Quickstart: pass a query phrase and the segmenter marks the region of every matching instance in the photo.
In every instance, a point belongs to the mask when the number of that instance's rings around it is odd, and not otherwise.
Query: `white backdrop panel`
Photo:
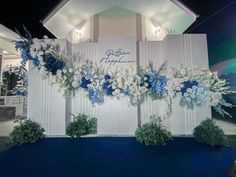
[[[168,35],[163,41],[157,42],[139,42],[139,65],[145,68],[150,60],[152,62],[155,69],[159,68],[162,63],[166,60],[168,61],[168,66],[172,67],[176,67],[181,64],[184,66],[190,67],[199,66],[199,68],[208,68],[208,61],[207,44],[206,35],[202,34],[186,34],[182,35]],[[211,116],[211,108],[206,106],[194,109],[194,110],[183,108],[179,105],[179,98],[174,98],[172,106],[172,114],[168,120],[166,120],[168,127],[173,134],[192,134],[193,128],[199,124],[203,120]],[[154,114],[157,115],[163,115],[165,101],[153,101],[149,98],[145,97],[144,101],[140,105],[140,110],[139,114],[141,119],[142,124],[148,121],[150,116]]]
[[[57,84],[50,84],[50,81],[47,79],[43,79],[36,69],[32,69],[31,66],[29,70],[28,87],[28,109],[27,116],[28,118],[40,123],[45,130],[47,135],[65,135],[66,121],[66,108],[65,99],[59,91],[58,93],[58,88],[59,88]],[[66,40],[55,40],[54,43],[60,45],[61,49],[65,50],[66,52],[70,52],[70,47]],[[32,66],[32,62],[30,65]]]
[[[84,91],[80,90],[75,92],[75,94],[72,98],[72,104],[71,113],[76,114],[80,113],[84,113],[88,115],[96,117],[98,121],[97,127],[98,125],[97,133],[106,135],[107,134],[129,135],[133,135],[138,125],[137,118],[137,107],[129,107],[126,100],[122,100],[113,99],[106,97],[103,104],[101,105],[92,106]],[[74,54],[81,54],[85,60],[92,61],[95,65],[99,65],[106,69],[110,69],[113,71],[122,67],[126,68],[130,70],[130,72],[136,72],[136,42],[135,38],[101,38],[98,43],[86,43],[73,45],[72,49]],[[108,60],[120,60],[118,56],[122,57],[122,61],[135,60],[131,63],[119,63],[114,64],[104,63],[104,59],[102,63],[100,62],[102,58],[107,56],[107,50],[112,50],[116,53],[111,54]],[[127,52],[131,54],[122,55],[123,52]]]
[[[133,135],[138,125],[138,117],[141,124],[146,123],[151,115],[164,115],[164,101],[152,101],[150,97],[146,96],[139,107],[128,107],[126,100],[120,100],[105,98],[104,104],[93,107],[83,90],[76,91],[72,97],[66,99],[57,91],[59,87],[55,84],[50,86],[48,79],[44,80],[36,71],[31,69],[29,72],[28,110],[28,117],[40,123],[45,128],[48,135],[65,135],[66,124],[71,121],[69,113],[75,114],[82,113],[98,118],[98,134]],[[79,59],[89,60],[96,64],[100,64],[101,57],[105,57],[106,49],[112,49],[116,52],[118,48],[128,52],[127,56],[123,56],[121,60],[135,60],[135,62],[115,64],[112,68],[113,70],[125,65],[131,71],[136,72],[137,62],[140,67],[145,67],[151,62],[156,70],[167,59],[169,66],[175,66],[182,64],[185,66],[198,66],[208,68],[208,58],[206,36],[197,34],[186,34],[184,35],[171,35],[166,37],[163,41],[155,42],[140,42],[138,56],[136,57],[136,43],[135,38],[101,38],[98,43],[84,43],[71,45],[64,40],[56,40],[55,42],[60,44],[61,48],[64,48],[68,54],[80,55]],[[210,107],[203,107],[190,110],[180,107],[178,98],[175,98],[172,105],[173,111],[171,116],[167,121],[167,125],[173,134],[191,134],[194,127],[207,117],[211,117],[211,111]],[[112,59],[118,59],[116,57]],[[139,60],[136,62],[136,58]]]

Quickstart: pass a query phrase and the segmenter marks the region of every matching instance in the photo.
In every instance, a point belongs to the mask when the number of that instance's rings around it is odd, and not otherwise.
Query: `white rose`
[[[211,105],[213,106],[217,106],[219,102],[219,100],[212,100]]]
[[[63,71],[63,73],[67,73],[67,69],[64,68]]]
[[[39,61],[43,61],[43,57],[39,55],[38,58]]]
[[[219,92],[217,92],[213,94],[213,98],[219,100],[223,97],[222,96]]]
[[[180,72],[181,75],[185,75],[186,73],[187,72],[183,69],[181,69]]]
[[[43,51],[39,51],[38,53],[40,56],[44,55],[44,52]]]
[[[73,69],[71,68],[69,68],[69,72],[72,73],[73,71]]]
[[[42,61],[40,61],[40,65],[43,65],[46,64]]]
[[[73,81],[71,85],[75,88],[77,88],[79,85],[78,81]]]
[[[187,91],[188,93],[192,93],[192,89],[191,88],[187,88]]]
[[[80,78],[76,75],[74,75],[73,79],[74,81],[78,81],[79,79]]]

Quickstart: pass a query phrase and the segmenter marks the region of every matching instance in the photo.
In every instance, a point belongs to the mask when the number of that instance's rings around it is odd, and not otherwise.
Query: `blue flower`
[[[106,94],[106,95],[110,96],[114,95],[112,94],[114,90],[113,88],[112,90],[112,86],[110,82],[108,81],[107,81],[103,83],[102,87]]]
[[[150,77],[150,76],[146,74],[142,77],[146,78],[146,80],[142,79],[144,80],[142,84],[141,82],[141,86],[145,85],[143,84],[146,83],[147,85],[148,90],[151,86],[150,79],[149,81]]]
[[[90,101],[91,99],[92,104],[98,103],[99,104],[103,103],[103,96],[100,90],[98,89],[90,89],[88,90],[89,96]]]
[[[49,54],[50,55],[45,56],[44,61],[45,62],[44,66],[47,70],[48,71],[52,73],[54,75],[56,75],[57,71],[58,70],[59,70],[63,69],[64,65],[64,62],[61,60],[60,60]]]
[[[181,89],[182,96],[185,92],[187,92],[188,87],[189,88],[192,88],[194,86],[198,86],[198,82],[196,81],[187,81],[182,84],[184,85]]]
[[[112,79],[111,78],[111,76],[107,74],[104,76],[105,81]]]
[[[155,72],[153,72],[149,77],[148,81],[150,85],[149,90],[152,93],[156,94],[160,96],[164,94],[166,90],[167,78],[164,76],[159,75]]]
[[[128,96],[131,96],[132,95],[129,88],[127,86],[124,90],[123,88],[123,93]]]
[[[187,81],[183,83],[185,84],[181,90],[182,96],[180,103],[183,106],[187,106],[187,108],[192,108],[195,106],[193,105],[201,106],[204,102],[207,95],[207,88],[204,86],[195,81],[191,82],[192,81]],[[189,88],[191,89],[191,92],[187,92],[188,87]]]
[[[80,86],[81,87],[85,89],[88,89],[88,84],[91,84],[91,81],[90,80],[85,78],[86,77],[82,77],[81,81]]]

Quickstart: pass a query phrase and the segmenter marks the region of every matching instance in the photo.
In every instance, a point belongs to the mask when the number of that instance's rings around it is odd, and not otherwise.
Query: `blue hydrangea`
[[[91,82],[90,80],[85,78],[86,77],[82,77],[81,80],[80,87],[85,88],[83,89],[88,89],[88,85],[92,83]]]
[[[54,75],[56,75],[57,71],[58,70],[59,70],[63,69],[64,65],[64,61],[58,59],[51,55],[47,55],[46,57],[45,55],[44,64],[45,62],[44,66],[47,70],[48,71],[52,73]]]
[[[107,96],[112,96],[113,94],[114,89],[112,89],[112,85],[111,76],[107,74],[105,76],[104,74],[104,79],[105,81],[102,86],[102,87],[104,91]]]
[[[158,72],[154,71],[150,74],[146,74],[142,77],[145,77],[143,78],[143,82],[146,84],[149,91],[149,95],[154,99],[158,99],[162,97],[163,97],[164,93],[165,95],[167,83],[167,78],[164,76],[159,74]]]
[[[98,89],[90,89],[88,90],[89,96],[88,94],[90,101],[91,99],[91,103],[94,104],[96,103],[99,104],[103,103],[104,99],[103,101],[103,96],[100,90]]]
[[[107,74],[105,75],[104,76],[105,81],[107,81],[111,79],[111,76]]]
[[[196,81],[187,81],[182,84],[184,85],[181,90],[182,95],[186,92],[188,88],[192,88],[194,86],[198,86],[198,82]]]
[[[132,94],[129,88],[127,87],[126,87],[122,90],[123,92],[126,96],[131,96]]]
[[[183,83],[184,86],[183,87],[181,90],[182,95],[180,103],[183,106],[187,106],[187,108],[194,108],[194,105],[201,106],[202,106],[205,101],[205,99],[207,95],[207,88],[204,86],[203,86],[196,81],[188,81]]]

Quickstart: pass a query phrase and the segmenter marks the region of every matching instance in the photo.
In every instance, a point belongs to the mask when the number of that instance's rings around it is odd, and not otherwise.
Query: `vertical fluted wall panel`
[[[139,65],[141,68],[147,66],[150,61],[153,65],[154,69],[158,69],[163,62],[167,61],[169,67],[177,67],[181,64],[187,67],[192,67],[199,66],[199,68],[208,68],[208,58],[206,36],[201,34],[193,35],[195,34],[187,34],[183,35],[170,35],[166,37],[163,41],[159,42],[139,42]],[[172,113],[168,120],[164,120],[169,130],[174,134],[192,134],[193,129],[203,120],[211,116],[211,108],[207,106],[199,107],[192,110],[184,108],[179,105],[180,98],[174,98],[172,105]],[[152,101],[149,96],[145,96],[143,102],[140,103],[139,108],[139,114],[140,118],[142,124],[148,121],[151,115],[164,115],[165,109],[164,110],[165,101]]]
[[[91,116],[95,116],[96,114],[97,107],[92,105],[87,96],[85,91],[81,89],[76,91],[71,99],[71,113],[76,115],[79,113],[87,114],[87,115]],[[88,60],[94,64],[95,64],[96,59],[97,55],[97,48],[98,44],[96,43],[82,43],[80,44],[74,44],[72,47],[72,52],[73,54],[81,56],[80,58],[75,59],[75,62],[82,63],[87,60]]]
[[[47,135],[65,135],[66,119],[66,105],[65,101],[67,100],[63,97],[62,93],[58,92],[59,85],[53,83],[48,79],[42,78],[40,74],[37,70],[33,68],[31,62],[29,71],[28,88],[28,109],[27,116],[28,118],[40,123],[45,130]],[[60,45],[60,48],[66,52],[71,52],[68,49],[70,44],[65,40],[55,40],[54,43]]]

